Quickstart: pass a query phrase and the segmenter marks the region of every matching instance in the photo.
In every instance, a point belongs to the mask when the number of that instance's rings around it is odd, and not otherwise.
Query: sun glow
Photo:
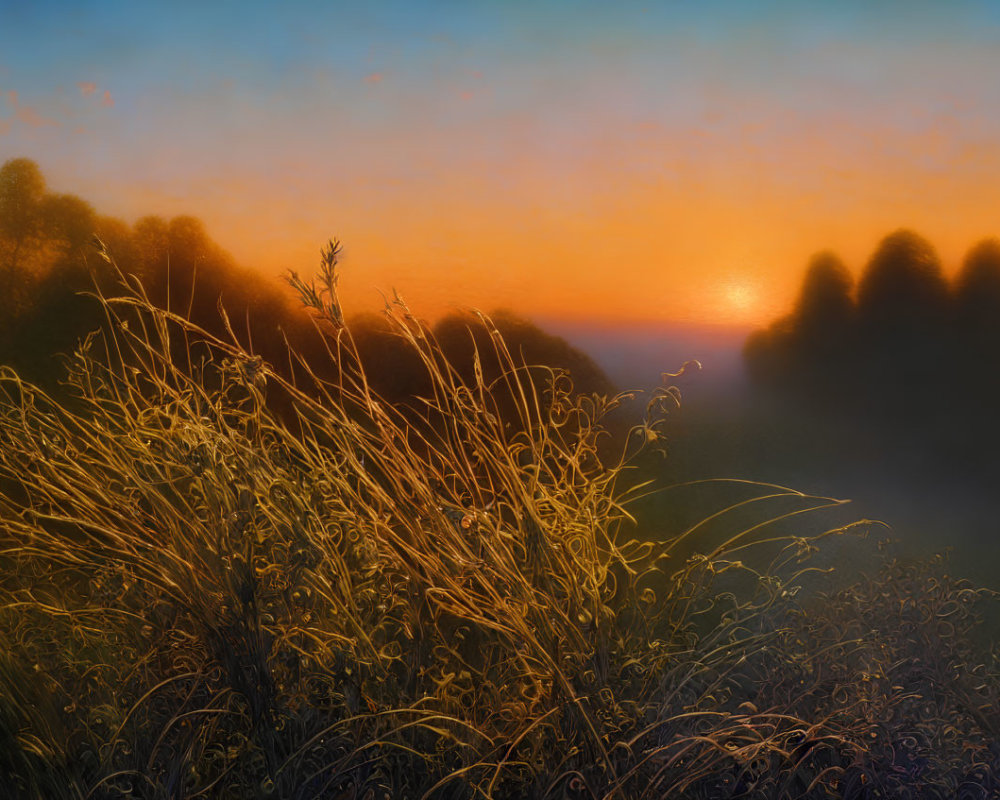
[[[752,313],[759,302],[759,293],[755,287],[745,282],[739,281],[731,281],[724,286],[723,291],[725,302],[730,312],[743,316]]]

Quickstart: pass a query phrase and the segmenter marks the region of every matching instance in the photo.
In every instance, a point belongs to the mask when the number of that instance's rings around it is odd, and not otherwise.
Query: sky
[[[346,308],[377,311],[380,291],[398,290],[423,317],[468,305],[576,321],[674,321],[729,325],[760,325],[788,309],[811,254],[832,247],[857,275],[883,235],[904,226],[929,238],[952,273],[975,241],[1000,234],[1000,2],[987,2],[720,2],[477,0],[337,2],[0,0],[0,161],[25,155],[39,163],[53,191],[79,194],[103,212],[131,222],[147,214],[197,216],[240,263],[273,275],[314,270],[321,245],[336,235],[345,245],[341,283]]]

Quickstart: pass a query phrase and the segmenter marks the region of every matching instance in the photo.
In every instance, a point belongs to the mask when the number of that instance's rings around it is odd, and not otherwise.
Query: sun
[[[751,311],[758,305],[759,295],[755,287],[744,281],[729,281],[723,288],[723,294],[727,305],[730,311],[741,314],[746,314]]]

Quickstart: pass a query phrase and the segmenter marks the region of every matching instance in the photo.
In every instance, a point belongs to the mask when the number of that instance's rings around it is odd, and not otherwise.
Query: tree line
[[[210,237],[201,221],[191,216],[143,217],[131,224],[97,213],[89,203],[75,196],[50,192],[39,166],[27,158],[15,158],[0,166],[0,363],[12,365],[24,376],[53,389],[62,373],[59,357],[73,351],[81,337],[105,324],[99,305],[85,295],[97,288],[111,296],[121,291],[116,269],[96,255],[91,245],[95,235],[104,243],[121,272],[139,281],[155,305],[183,314],[207,332],[224,339],[228,337],[218,307],[221,302],[241,343],[280,369],[291,373],[295,365],[289,349],[299,354],[320,377],[334,381],[338,368],[312,318],[280,283],[242,267]],[[405,402],[422,393],[427,383],[412,349],[404,347],[381,314],[365,313],[347,317],[347,326],[358,345],[370,383],[387,401]],[[585,354],[514,313],[500,311],[492,319],[510,347],[529,364],[543,364],[570,371],[578,391],[609,393],[615,388],[596,364]],[[416,322],[437,339],[460,376],[470,376],[474,370],[473,341],[480,352],[480,366],[488,378],[499,378],[500,362],[491,356],[488,333],[476,315],[455,311],[432,324]],[[300,270],[308,275],[314,265],[303,265]]]
[[[984,239],[970,249],[953,280],[946,279],[940,259],[930,243],[915,232],[901,228],[882,239],[856,282],[837,254],[826,250],[810,259],[794,310],[765,329],[754,332],[745,343],[744,360],[754,386],[775,396],[853,422],[886,441],[922,442],[938,455],[993,461],[982,445],[986,442],[1000,443],[1000,423],[996,414],[1000,387],[1000,239]]]

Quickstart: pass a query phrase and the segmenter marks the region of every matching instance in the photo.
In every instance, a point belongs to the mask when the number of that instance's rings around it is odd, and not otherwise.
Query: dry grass
[[[0,539],[2,550],[0,777],[11,796],[84,798],[709,797],[826,797],[865,755],[865,744],[846,716],[790,701],[760,707],[762,673],[772,688],[802,664],[787,653],[797,593],[818,539],[851,532],[851,526],[808,538],[780,532],[802,514],[830,502],[767,486],[671,542],[630,541],[630,502],[648,490],[629,470],[639,452],[658,443],[664,416],[677,398],[668,386],[654,396],[619,454],[608,459],[602,421],[624,398],[577,396],[567,375],[519,363],[487,320],[495,355],[505,367],[500,382],[463,381],[399,298],[385,308],[398,336],[420,357],[434,390],[409,408],[388,406],[369,387],[336,298],[336,244],[324,251],[319,286],[290,279],[325,331],[339,378],[325,383],[300,360],[289,380],[235,342],[221,341],[147,300],[140,285],[124,285],[121,297],[97,297],[107,314],[106,332],[87,339],[68,362],[69,397],[57,401],[9,371],[0,372]],[[708,526],[774,501],[782,509],[705,546],[700,555],[682,557]]]

